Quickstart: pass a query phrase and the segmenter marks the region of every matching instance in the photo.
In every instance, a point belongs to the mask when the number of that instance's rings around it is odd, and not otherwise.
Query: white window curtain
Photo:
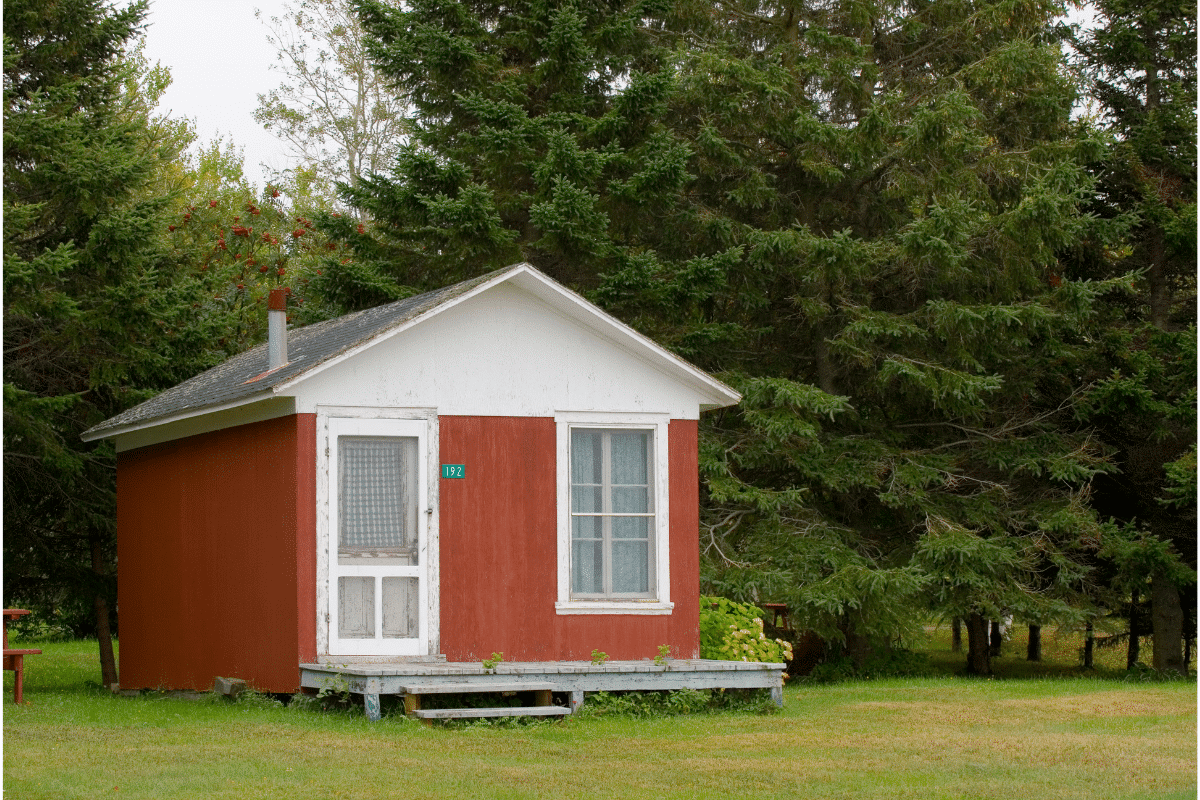
[[[404,552],[413,559],[410,563],[415,564],[417,539],[417,440],[413,437],[339,437],[339,550],[349,554],[368,550],[384,552]]]
[[[576,597],[651,597],[654,592],[653,535],[654,529],[652,432],[644,430],[607,430],[576,427],[571,431],[571,497],[572,539],[571,594]]]

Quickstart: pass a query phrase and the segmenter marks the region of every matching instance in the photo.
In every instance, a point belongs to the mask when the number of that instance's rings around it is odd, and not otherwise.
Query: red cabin
[[[118,450],[118,535],[121,686],[207,689],[216,675],[241,677],[262,691],[296,691],[300,663],[478,661],[500,651],[507,662],[588,660],[595,649],[621,660],[651,659],[665,643],[675,658],[698,658],[698,419],[700,412],[737,403],[740,395],[524,263],[455,286],[287,332],[281,308],[273,309],[271,340],[87,431],[85,439],[111,438]]]

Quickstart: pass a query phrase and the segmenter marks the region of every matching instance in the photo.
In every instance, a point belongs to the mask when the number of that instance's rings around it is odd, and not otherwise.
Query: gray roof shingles
[[[289,331],[287,343],[289,362],[283,366],[264,375],[268,364],[266,343],[261,344],[93,427],[84,433],[85,439],[98,438],[106,432],[208,407],[220,406],[261,393],[307,372],[361,344],[430,311],[505,272],[515,268],[509,267],[430,292]]]

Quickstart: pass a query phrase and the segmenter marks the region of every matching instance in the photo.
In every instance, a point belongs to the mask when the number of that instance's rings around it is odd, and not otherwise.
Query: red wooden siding
[[[291,692],[298,686],[298,663],[315,655],[315,417],[299,415],[228,429],[122,453],[118,462],[118,561],[120,628],[120,681],[123,688],[210,688],[215,676],[240,677],[262,691]]]
[[[677,658],[699,658],[699,483],[698,460],[698,422],[694,420],[671,420],[669,427],[671,596],[675,605],[671,629],[673,650],[672,655]]]
[[[672,420],[669,428],[671,596],[676,608],[670,616],[609,615],[556,615],[557,592],[555,422],[548,418],[440,416],[439,421],[440,461],[466,465],[466,478],[440,481],[440,588],[441,652],[451,661],[474,661],[498,651],[508,660],[588,660],[595,648],[615,659],[653,658],[659,644],[670,644],[676,657],[698,657],[698,527],[697,422]]]

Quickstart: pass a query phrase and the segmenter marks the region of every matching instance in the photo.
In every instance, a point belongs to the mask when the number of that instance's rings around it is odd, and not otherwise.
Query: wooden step
[[[455,693],[465,694],[500,693],[528,691],[551,691],[555,688],[553,683],[545,682],[480,683],[459,682],[448,683],[408,684],[401,687],[403,693],[414,695]]]
[[[500,717],[535,716],[563,716],[572,714],[570,708],[558,706],[533,706],[531,707],[471,708],[447,709],[421,709],[413,711],[411,715],[427,721],[439,719],[489,718]]]

